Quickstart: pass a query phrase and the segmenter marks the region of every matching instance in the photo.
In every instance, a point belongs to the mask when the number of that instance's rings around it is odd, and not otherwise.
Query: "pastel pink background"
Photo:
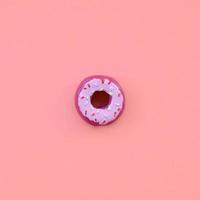
[[[200,200],[200,38],[200,0],[170,0],[166,1],[154,0],[42,0],[0,0],[0,200],[7,200],[110,200],[189,200]],[[122,117],[115,123],[107,127],[97,128],[90,126],[81,120],[74,107],[74,94],[77,86],[84,77],[92,74],[103,74],[115,77],[124,88],[127,100],[126,109]]]

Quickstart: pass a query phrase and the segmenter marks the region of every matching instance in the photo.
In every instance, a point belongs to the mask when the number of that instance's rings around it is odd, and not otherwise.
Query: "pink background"
[[[7,200],[118,200],[189,200],[200,200],[200,38],[200,0],[171,0],[165,1],[155,0],[50,0],[0,0],[0,200]],[[90,126],[81,120],[74,107],[74,94],[77,86],[84,77],[92,74],[103,74],[112,76],[118,80],[124,89],[127,101],[126,109],[122,117],[115,123],[107,127],[97,128]]]

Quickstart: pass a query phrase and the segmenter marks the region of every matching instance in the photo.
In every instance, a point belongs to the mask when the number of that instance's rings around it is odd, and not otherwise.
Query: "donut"
[[[84,79],[80,84],[76,92],[75,99],[75,105],[78,112],[83,119],[92,125],[97,126],[104,126],[109,124],[117,120],[122,113],[124,109],[125,101],[125,97],[122,89],[118,82],[112,78],[107,76],[100,75],[96,76],[91,76]]]

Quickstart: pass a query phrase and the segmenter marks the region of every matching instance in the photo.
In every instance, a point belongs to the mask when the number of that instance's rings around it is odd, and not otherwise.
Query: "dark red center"
[[[96,108],[105,108],[110,104],[111,98],[111,97],[107,92],[103,91],[96,91],[96,93],[95,91],[91,97],[91,104]]]

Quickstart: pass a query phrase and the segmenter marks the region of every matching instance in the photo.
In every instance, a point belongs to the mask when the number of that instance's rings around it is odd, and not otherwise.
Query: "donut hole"
[[[100,109],[105,108],[109,105],[111,101],[111,97],[107,92],[103,91],[95,91],[91,97],[91,103],[95,108]]]

